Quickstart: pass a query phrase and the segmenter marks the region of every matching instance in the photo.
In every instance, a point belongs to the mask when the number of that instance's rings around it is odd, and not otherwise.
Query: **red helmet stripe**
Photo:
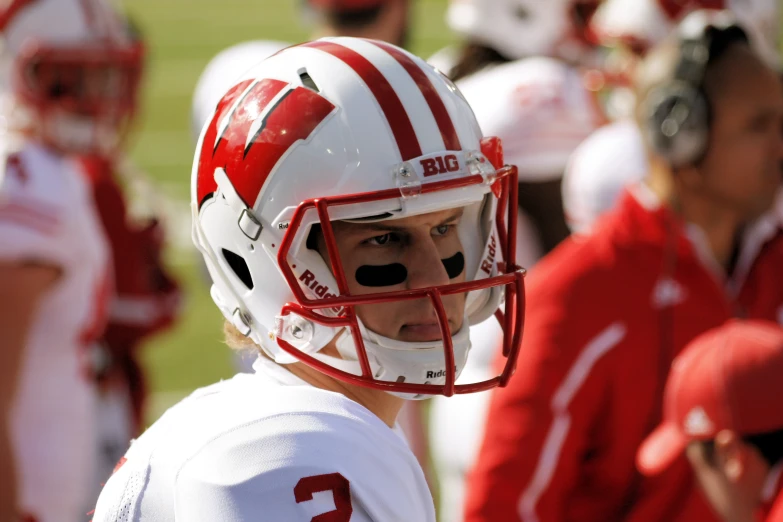
[[[297,141],[306,140],[318,126],[335,108],[332,103],[312,90],[302,87],[296,87],[285,94],[267,114],[259,129],[251,139],[244,152],[244,160],[239,170],[239,176],[232,172],[230,178],[237,192],[248,205],[253,206],[268,176],[280,160]]]
[[[446,150],[461,150],[460,140],[448,111],[442,99],[426,74],[409,56],[397,48],[387,43],[378,41],[371,42],[388,53],[407,71],[422,93],[430,109],[440,131]]]
[[[237,98],[246,90],[253,80],[249,79],[238,83],[228,91],[219,102],[212,119],[203,138],[200,153],[197,177],[197,201],[200,208],[206,197],[217,190],[217,185],[214,179],[214,172],[213,159],[216,149],[218,125],[225,115],[227,111],[233,107]]]
[[[341,60],[358,74],[376,98],[390,126],[401,155],[403,162],[423,155],[411,121],[400,99],[389,82],[379,70],[367,59],[356,51],[336,43],[325,41],[315,41],[302,46],[315,48],[325,52]]]
[[[276,79],[264,79],[248,87],[253,80],[246,80],[229,91],[219,104],[206,132],[202,143],[197,176],[197,195],[199,204],[217,188],[214,179],[215,168],[223,168],[237,193],[248,206],[253,206],[267,178],[282,157],[297,141],[306,139],[334,108],[333,104],[315,92],[302,87],[290,88],[290,84]],[[252,128],[261,117],[260,124],[257,130],[250,135]],[[276,104],[267,110],[268,106],[276,98]],[[284,89],[288,89],[282,96],[278,96]]]

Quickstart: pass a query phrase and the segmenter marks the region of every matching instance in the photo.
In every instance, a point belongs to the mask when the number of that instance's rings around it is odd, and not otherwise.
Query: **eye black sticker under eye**
[[[463,254],[461,252],[457,252],[456,254],[449,258],[441,260],[444,266],[449,277],[449,279],[453,279],[459,276],[463,272],[465,263]]]
[[[403,283],[407,278],[408,273],[406,267],[399,263],[377,266],[369,265],[362,265],[357,269],[355,274],[356,280],[360,285],[368,287],[380,287],[397,285]]]

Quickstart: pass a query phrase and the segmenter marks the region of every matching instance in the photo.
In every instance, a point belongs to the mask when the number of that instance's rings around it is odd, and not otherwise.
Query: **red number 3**
[[[327,491],[332,491],[335,505],[334,510],[319,515],[312,518],[310,522],[349,522],[352,512],[349,481],[337,472],[331,474],[319,475],[302,478],[296,485],[294,489],[295,500],[298,503],[309,501],[313,499],[313,493]]]

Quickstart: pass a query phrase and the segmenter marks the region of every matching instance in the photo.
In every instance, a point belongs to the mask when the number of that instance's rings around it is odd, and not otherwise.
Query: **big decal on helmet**
[[[316,92],[303,87],[294,87],[283,81],[272,79],[264,79],[260,81],[247,80],[238,84],[223,97],[204,136],[198,168],[197,195],[200,206],[217,188],[213,173],[218,168],[224,169],[237,193],[248,206],[252,207],[268,176],[280,160],[294,144],[309,137],[318,126],[334,110],[334,105]]]

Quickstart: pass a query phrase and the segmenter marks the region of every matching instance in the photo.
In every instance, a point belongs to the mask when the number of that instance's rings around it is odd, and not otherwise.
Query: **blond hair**
[[[229,321],[225,319],[223,327],[223,331],[225,339],[225,343],[233,350],[240,352],[247,351],[254,351],[259,353],[263,353],[261,347],[248,337],[244,335]]]

